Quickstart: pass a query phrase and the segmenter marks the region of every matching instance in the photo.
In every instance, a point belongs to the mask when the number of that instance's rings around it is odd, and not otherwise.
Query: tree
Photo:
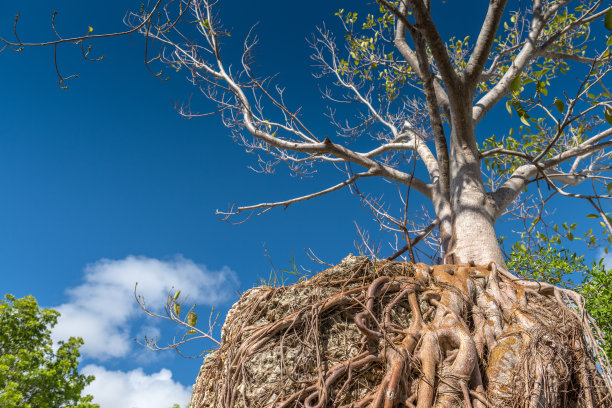
[[[603,214],[596,201],[609,198],[608,191],[591,195],[567,192],[567,187],[589,180],[598,181],[598,175],[609,169],[610,130],[603,118],[611,121],[609,94],[602,82],[610,70],[608,50],[602,40],[587,50],[582,46],[589,38],[591,22],[602,20],[608,9],[601,1],[589,2],[568,13],[570,2],[534,2],[533,9],[517,9],[504,26],[504,39],[497,35],[507,1],[491,2],[479,36],[472,48],[467,39],[449,44],[442,40],[433,21],[429,2],[412,1],[395,4],[380,0],[382,17],[367,16],[365,22],[358,21],[356,13],[338,13],[346,28],[348,54],[344,59],[330,32],[321,28],[312,43],[322,76],[331,76],[333,84],[349,92],[344,101],[363,105],[358,122],[345,126],[335,117],[339,135],[349,138],[371,137],[378,146],[363,154],[345,145],[311,133],[300,118],[283,103],[281,90],[274,96],[249,65],[249,57],[257,39],[246,39],[242,74],[231,74],[221,56],[221,40],[225,34],[207,2],[197,2],[191,6],[205,43],[201,45],[173,37],[179,28],[161,25],[157,31],[144,33],[169,48],[163,62],[188,70],[209,99],[216,101],[236,139],[249,148],[272,156],[262,170],[282,161],[298,174],[319,163],[331,162],[345,165],[346,180],[327,189],[294,199],[239,208],[225,215],[292,204],[352,185],[361,178],[380,177],[410,187],[431,200],[440,233],[441,250],[449,261],[485,263],[491,261],[504,265],[494,229],[495,220],[506,214],[524,189],[541,180],[558,194],[588,199]],[[516,112],[523,124],[518,144],[511,135],[499,143],[494,137],[485,139],[486,150],[479,150],[475,130],[484,116],[506,97],[510,112]],[[570,68],[567,61],[583,63],[588,67],[581,82],[557,98],[547,97],[550,80]],[[421,180],[406,170],[417,157],[427,170],[430,181]],[[481,168],[483,160],[489,162],[497,177],[486,190]],[[266,99],[283,114],[280,121],[263,112]],[[379,204],[363,197],[382,220],[392,220]],[[364,167],[366,171],[354,173],[350,165]],[[140,23],[139,15],[132,15],[133,27]],[[252,91],[263,99],[246,97]],[[611,232],[610,224],[604,214],[603,220]],[[407,88],[416,86],[417,96]],[[408,98],[396,97],[406,91]],[[185,109],[184,116],[195,116]],[[603,91],[593,96],[596,87]],[[417,155],[403,154],[413,150]]]
[[[596,263],[586,272],[586,276],[579,289],[585,298],[585,307],[597,322],[598,328],[602,331],[601,336],[603,340],[602,345],[609,359],[612,359],[612,311],[611,307],[612,303],[612,269],[608,268],[601,262]]]
[[[59,312],[49,309],[40,309],[36,301],[31,295],[18,299],[8,293],[0,303],[0,406],[8,408],[61,408],[97,408],[98,404],[93,404],[91,395],[82,396],[83,389],[95,379],[78,373],[79,348],[83,343],[82,339],[72,337],[66,342],[59,342],[55,352],[50,336],[51,328],[56,325]]]
[[[404,403],[395,398],[410,391],[406,382],[397,382],[397,373],[413,365],[413,355],[423,372],[414,401],[419,408],[435,406],[483,405],[552,406],[593,406],[604,403],[612,385],[602,339],[585,310],[584,299],[572,290],[519,278],[507,270],[494,225],[503,216],[525,220],[524,239],[573,240],[575,225],[549,226],[545,219],[548,205],[555,196],[586,200],[601,220],[605,240],[612,240],[611,220],[603,203],[611,198],[610,175],[612,156],[612,101],[606,82],[612,67],[610,58],[612,9],[604,0],[538,0],[519,2],[489,1],[476,39],[444,39],[431,11],[445,7],[427,0],[377,0],[378,8],[361,19],[357,12],[338,11],[344,30],[344,47],[339,46],[333,33],[322,26],[311,41],[326,99],[355,106],[353,117],[345,118],[332,109],[329,114],[335,135],[314,133],[301,113],[285,102],[285,90],[255,72],[253,52],[258,40],[252,33],[247,36],[237,70],[221,51],[228,33],[216,13],[217,2],[203,0],[159,1],[154,4],[155,15],[145,8],[127,15],[126,24],[146,37],[147,66],[156,62],[187,72],[189,79],[216,107],[211,113],[220,114],[235,140],[257,155],[263,173],[284,162],[295,175],[308,176],[320,166],[331,165],[342,171],[343,180],[324,189],[284,201],[237,207],[218,214],[226,220],[241,213],[264,213],[275,207],[287,207],[349,186],[384,227],[404,236],[411,260],[415,260],[412,247],[421,241],[432,243],[447,265],[430,268],[419,264],[412,283],[397,285],[374,279],[363,298],[350,300],[366,310],[354,316],[371,354],[359,361],[386,361],[385,377],[377,391],[358,404],[391,407]],[[405,328],[407,340],[388,351],[386,329],[374,328],[374,297],[383,302],[382,288],[408,296],[416,327]],[[362,191],[356,183],[375,178],[397,184],[404,214],[392,215],[383,201]],[[340,375],[351,367],[350,360],[314,385],[290,397],[283,405],[306,396],[306,406],[321,406]],[[408,195],[413,189],[429,201],[433,214],[426,224],[418,224],[407,217]],[[513,117],[496,132],[505,136],[499,139],[481,123],[498,105]],[[436,310],[431,322],[422,323],[416,297]],[[562,91],[553,82],[570,71],[580,80],[566,81]],[[83,46],[90,36],[45,42],[52,46],[75,41]],[[187,119],[204,115],[186,105],[178,109]],[[30,45],[17,40],[4,43],[17,48]],[[592,245],[599,244],[591,231],[584,238]],[[233,395],[239,387],[229,382],[228,393]],[[507,384],[525,385],[520,391],[511,390]],[[567,376],[559,370],[565,364],[572,370]],[[405,251],[399,247],[391,259]]]
[[[303,119],[283,104],[283,90],[273,94],[248,63],[257,38],[246,38],[242,73],[232,73],[222,57],[221,46],[225,34],[209,2],[199,1],[189,4],[192,15],[199,21],[198,31],[204,43],[197,43],[170,20],[142,34],[159,41],[168,50],[161,56],[164,63],[188,70],[194,83],[217,105],[235,139],[251,149],[266,153],[273,157],[263,165],[264,172],[278,162],[284,162],[299,175],[315,164],[331,162],[345,167],[346,181],[300,198],[239,208],[226,214],[290,205],[352,185],[361,178],[380,177],[414,189],[431,201],[440,233],[441,250],[449,262],[504,263],[493,225],[506,212],[525,188],[541,180],[558,194],[584,198],[593,203],[610,198],[607,190],[589,195],[567,191],[567,187],[588,180],[598,181],[598,175],[610,168],[611,130],[605,120],[612,121],[609,91],[602,85],[610,69],[609,51],[603,39],[589,42],[590,24],[610,15],[605,2],[535,1],[528,8],[516,9],[498,34],[507,1],[491,1],[478,38],[471,47],[467,39],[449,44],[442,39],[431,16],[431,2],[413,1],[394,3],[379,1],[382,16],[359,21],[356,13],[339,13],[346,27],[347,55],[342,55],[331,32],[321,28],[312,43],[322,76],[330,76],[334,85],[348,92],[344,101],[361,104],[358,122],[345,126],[335,117],[339,135],[349,139],[370,137],[378,146],[365,153],[309,131]],[[509,110],[516,113],[523,125],[520,142],[485,140],[486,150],[479,150],[475,130],[486,114],[506,97]],[[547,97],[550,80],[571,68],[567,61],[586,64],[583,80],[557,98]],[[487,159],[498,177],[487,191],[481,165]],[[428,182],[411,174],[411,160],[418,159],[427,168]],[[263,112],[266,102],[279,111],[280,118]],[[370,206],[386,220],[380,204],[372,202]],[[132,13],[132,26],[139,26],[143,17]],[[366,170],[354,173],[351,166],[361,166]],[[184,109],[185,117],[198,116]],[[403,154],[413,150],[417,155]]]
[[[544,245],[540,244],[537,248],[529,250],[518,243],[513,247],[509,258],[508,267],[524,277],[575,290],[585,298],[585,310],[595,319],[603,341],[601,345],[608,358],[612,360],[612,269],[606,267],[602,259],[589,265],[585,261],[585,257],[551,244]],[[578,281],[582,277],[582,282]]]

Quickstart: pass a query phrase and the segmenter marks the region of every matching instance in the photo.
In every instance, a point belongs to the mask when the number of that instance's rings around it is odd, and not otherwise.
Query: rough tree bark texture
[[[471,264],[430,266],[395,262],[374,262],[366,258],[349,256],[340,264],[308,280],[292,286],[279,288],[259,287],[247,291],[229,313],[222,331],[222,346],[206,357],[195,385],[190,408],[285,407],[399,408],[504,407],[544,408],[549,407],[602,407],[611,404],[609,373],[606,362],[598,372],[597,344],[575,293],[518,279],[493,263],[482,267]]]

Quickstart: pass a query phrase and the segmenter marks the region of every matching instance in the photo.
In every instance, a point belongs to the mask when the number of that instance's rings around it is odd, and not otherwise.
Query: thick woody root
[[[612,407],[608,362],[601,359],[595,328],[582,308],[580,297],[573,292],[518,279],[493,265],[442,265],[433,267],[395,262],[373,262],[366,258],[349,257],[341,264],[305,282],[285,288],[256,288],[248,291],[229,313],[223,330],[221,348],[207,356],[195,386],[190,408],[281,407],[399,408],[508,407],[542,408],[547,407]]]

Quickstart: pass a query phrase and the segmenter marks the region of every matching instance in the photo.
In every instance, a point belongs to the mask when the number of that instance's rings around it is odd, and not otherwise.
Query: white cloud
[[[172,380],[172,373],[166,369],[162,369],[158,372],[146,375],[141,368],[126,372],[120,371],[111,371],[96,365],[87,365],[82,370],[83,374],[95,376],[95,380],[83,390],[83,395],[89,394],[94,396],[94,402],[99,404],[101,408],[170,408],[174,404],[178,404],[183,408],[189,401],[192,390]]]
[[[606,267],[612,269],[612,251],[608,251],[610,252],[607,254],[602,250],[600,250],[600,257],[604,259],[604,263]]]
[[[142,295],[151,309],[159,310],[165,303],[168,290],[173,287],[181,290],[183,294],[189,296],[189,301],[198,304],[216,305],[229,299],[236,284],[236,275],[227,266],[218,271],[211,271],[206,268],[180,256],[168,261],[142,257],[130,256],[121,260],[104,259],[87,266],[84,271],[84,284],[68,290],[69,302],[53,308],[61,313],[58,323],[53,331],[53,342],[66,339],[71,336],[79,336],[85,339],[81,351],[84,356],[101,360],[114,357],[123,357],[128,354],[133,344],[131,326],[137,317],[143,317],[144,313],[139,309],[134,298],[134,286],[138,281],[138,293]]]

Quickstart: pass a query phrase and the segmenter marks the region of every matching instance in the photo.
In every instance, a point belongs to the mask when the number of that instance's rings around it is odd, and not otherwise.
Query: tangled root
[[[341,264],[299,284],[280,288],[256,288],[246,292],[229,313],[222,334],[222,347],[206,357],[194,388],[190,408],[221,407],[387,408],[410,407],[426,408],[545,407],[599,407],[612,406],[609,364],[600,351],[596,337],[597,329],[583,309],[580,296],[574,292],[519,279],[492,263],[486,266],[466,265],[446,265],[432,266],[394,262],[374,262],[364,257],[348,257]]]

